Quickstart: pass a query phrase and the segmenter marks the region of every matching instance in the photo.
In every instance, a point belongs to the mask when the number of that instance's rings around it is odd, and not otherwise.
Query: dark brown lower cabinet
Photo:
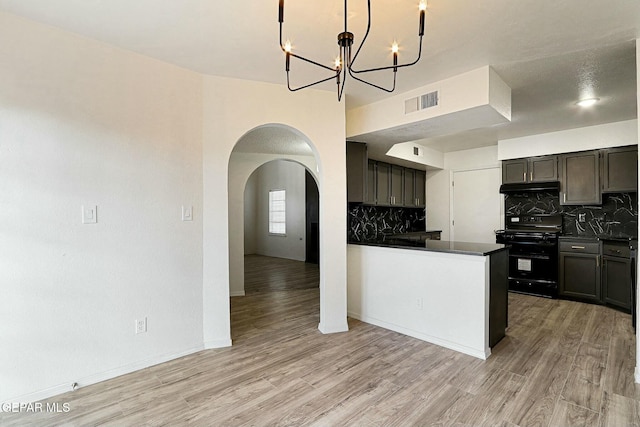
[[[591,302],[600,302],[601,286],[600,276],[599,255],[566,253],[560,253],[560,274],[559,295],[563,296]]]
[[[603,242],[602,274],[603,302],[607,305],[620,309],[631,314],[632,296],[632,271],[629,246],[618,243],[610,242]]]
[[[600,249],[600,244],[596,241],[563,241],[560,243],[559,262],[559,281],[558,296],[565,297],[582,301],[600,303],[601,299]]]
[[[630,313],[632,309],[633,295],[632,285],[633,275],[632,263],[629,244],[625,243],[609,241],[598,242],[581,240],[573,241],[564,240],[560,242],[559,276],[559,286],[558,295],[564,298],[593,303],[602,304]]]

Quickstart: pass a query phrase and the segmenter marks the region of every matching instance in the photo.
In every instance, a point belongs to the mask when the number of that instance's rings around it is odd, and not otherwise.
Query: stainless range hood
[[[524,183],[502,184],[500,187],[500,193],[506,194],[511,193],[536,192],[559,192],[560,188],[560,184],[557,180],[552,182],[544,182]]]

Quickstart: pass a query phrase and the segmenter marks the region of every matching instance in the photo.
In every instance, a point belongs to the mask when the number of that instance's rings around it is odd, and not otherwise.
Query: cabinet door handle
[[[533,173],[531,170],[530,175],[530,180],[532,183],[533,179]]]
[[[527,179],[526,178],[526,172],[523,172],[523,180],[525,183]]]
[[[585,247],[583,246],[576,246],[572,245],[571,248],[574,249],[585,249]]]
[[[596,262],[597,260],[596,266],[599,267],[600,265],[600,257],[598,257],[600,256],[596,257]]]

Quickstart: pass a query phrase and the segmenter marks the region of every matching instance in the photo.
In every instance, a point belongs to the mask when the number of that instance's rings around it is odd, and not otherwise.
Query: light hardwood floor
[[[324,336],[317,330],[319,315],[318,267],[262,257],[247,257],[247,296],[231,299],[233,348],[204,351],[50,399],[49,402],[68,403],[71,411],[64,414],[0,414],[1,426],[46,425],[191,425],[214,426],[224,425],[403,426],[640,426],[640,387],[633,382],[635,345],[630,316],[604,307],[514,294],[509,294],[509,326],[507,337],[496,346],[487,362],[351,319],[349,332]]]

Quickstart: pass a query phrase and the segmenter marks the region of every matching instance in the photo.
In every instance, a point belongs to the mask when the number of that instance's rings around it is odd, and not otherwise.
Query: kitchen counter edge
[[[423,242],[412,242],[389,240],[382,242],[373,241],[363,242],[346,242],[351,245],[368,246],[384,247],[402,249],[459,254],[463,255],[486,256],[508,249],[508,245],[483,243],[466,242],[435,240],[427,240]]]

